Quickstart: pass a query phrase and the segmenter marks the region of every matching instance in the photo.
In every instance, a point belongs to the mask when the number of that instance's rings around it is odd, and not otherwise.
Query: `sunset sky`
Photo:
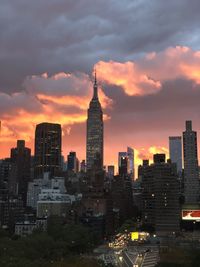
[[[185,125],[185,120],[193,120],[193,127],[199,134],[200,124],[200,0],[170,0],[166,1],[156,0],[51,0],[35,1],[19,0],[11,1],[1,0],[0,15],[0,115],[1,125],[0,148],[0,158],[9,156],[10,148],[16,145],[16,139],[25,139],[33,154],[34,135],[35,125],[42,122],[53,122],[62,124],[63,134],[63,143],[62,150],[65,157],[71,150],[76,151],[80,160],[85,159],[86,141],[86,119],[89,102],[92,96],[93,78],[93,71],[96,67],[99,87],[99,94],[104,112],[105,130],[105,164],[116,164],[118,151],[125,151],[128,145],[135,149],[137,165],[144,158],[152,158],[153,153],[160,152],[168,153],[168,136],[173,135],[181,135]]]

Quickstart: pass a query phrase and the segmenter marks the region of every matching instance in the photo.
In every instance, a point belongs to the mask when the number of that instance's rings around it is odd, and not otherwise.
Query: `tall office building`
[[[85,160],[82,160],[80,164],[80,170],[81,172],[85,172],[86,170],[86,164]]]
[[[113,179],[115,172],[115,166],[113,165],[109,165],[107,169],[107,173],[108,177],[110,180]]]
[[[182,143],[181,136],[170,136],[169,139],[169,150],[170,158],[172,163],[176,163],[178,175],[181,176],[182,170]]]
[[[129,164],[129,160],[127,155],[125,156],[120,156],[119,159],[119,175],[124,176],[126,176],[128,174]]]
[[[140,172],[142,180],[142,184],[143,216],[143,222],[152,224],[155,228],[157,233],[162,234],[167,234],[179,231],[180,216],[179,197],[179,186],[178,177],[174,167],[174,164],[169,161],[166,164],[165,159],[165,154],[155,154],[154,157],[154,164],[149,165],[148,161],[144,161],[142,166],[140,166]]]
[[[72,150],[67,157],[67,170],[76,172],[76,152],[72,152]]]
[[[120,174],[120,170],[122,166],[121,167],[122,162],[125,163],[124,159],[125,157],[127,162],[126,165],[126,173],[129,174],[132,179],[134,179],[134,151],[131,147],[127,147],[127,152],[119,152],[118,155],[118,164],[119,172]],[[125,172],[125,164],[123,167],[123,168]]]
[[[67,157],[67,170],[69,171],[73,171],[75,173],[79,172],[79,161],[76,155],[76,152],[71,151]]]
[[[185,203],[188,204],[194,204],[199,202],[199,177],[198,166],[197,145],[197,134],[196,132],[192,130],[192,121],[186,121],[186,129],[183,133],[183,139],[184,159],[184,187]]]
[[[128,172],[132,175],[131,176],[133,180],[135,178],[134,163],[134,152],[133,148],[129,147],[127,147],[127,153],[129,160],[129,168]]]
[[[87,124],[87,147],[86,158],[87,170],[89,170],[93,168],[93,167],[101,169],[103,169],[103,118],[103,114],[102,110],[101,105],[98,98],[98,89],[96,77],[96,73],[95,72],[95,77],[93,97],[90,103],[88,111]]]
[[[0,198],[5,196],[8,195],[8,188],[9,176],[11,168],[11,162],[10,158],[5,158],[7,159],[0,160]]]
[[[121,163],[121,158],[126,157],[127,157],[127,152],[118,152],[118,169],[120,167]]]
[[[51,177],[57,174],[61,169],[61,125],[59,124],[47,123],[41,123],[36,126],[35,137],[35,178],[42,178],[44,174],[44,172],[49,172]]]
[[[28,182],[30,182],[31,174],[31,149],[25,147],[25,141],[23,140],[17,140],[17,147],[11,149],[11,157],[10,155],[12,167],[11,168],[11,172],[9,177],[10,181],[9,182],[11,191],[14,191],[11,193],[15,193],[14,187],[15,188],[17,188],[16,193],[17,193],[22,196],[22,198],[24,205],[26,205],[26,201],[28,186]]]

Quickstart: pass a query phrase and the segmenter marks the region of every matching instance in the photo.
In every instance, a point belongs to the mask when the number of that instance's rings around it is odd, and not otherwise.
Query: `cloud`
[[[199,65],[199,52],[187,47],[169,47],[161,52],[148,53],[143,57],[133,61],[118,62],[112,61],[101,61],[96,63],[98,82],[99,82],[100,100],[104,109],[105,119],[105,164],[117,164],[117,153],[126,149],[126,145],[134,148],[136,152],[136,164],[140,164],[143,157],[152,158],[153,153],[162,152],[168,154],[168,136],[173,135],[181,135],[184,128],[184,120],[189,119],[193,120],[194,130],[200,130],[199,118],[200,110],[199,102],[200,96],[200,87],[198,75],[193,73],[198,73]],[[70,73],[61,72],[53,75],[45,74],[28,76],[23,83],[24,90],[12,94],[0,93],[0,107],[1,119],[5,128],[1,145],[7,148],[14,144],[16,138],[22,138],[27,140],[29,146],[33,146],[34,129],[36,124],[45,121],[62,123],[63,129],[63,153],[72,150],[76,150],[81,160],[85,157],[86,132],[85,125],[88,105],[92,95],[93,80],[85,73],[76,72]],[[147,77],[144,83],[142,77]]]
[[[189,47],[183,46],[178,46],[174,47],[170,47],[160,52],[156,53],[156,52],[148,54],[142,59],[138,63],[139,69],[144,71],[147,75],[151,75],[154,79],[158,79],[162,82],[167,80],[171,80],[183,78],[190,80],[194,80],[196,83],[200,83],[200,74],[199,70],[200,66],[200,51],[196,49],[196,51]]]
[[[104,0],[99,1],[85,0],[68,1],[58,0],[31,1],[21,0],[11,1],[1,0],[0,21],[1,40],[0,53],[0,90],[6,92],[14,92],[17,90],[22,90],[22,83],[27,76],[47,72],[51,75],[62,72],[73,73],[77,71],[86,73],[90,73],[93,65],[99,61],[107,61],[112,60],[118,62],[127,61],[131,61],[148,52],[155,51],[156,53],[170,46],[185,45],[199,49],[200,38],[199,31],[199,16],[200,4],[198,0],[164,1],[166,2],[154,0],[148,3],[144,0],[137,1],[127,0],[117,2],[113,0],[108,1]]]
[[[144,73],[143,72],[138,70],[137,68],[137,64],[133,62],[127,62],[123,63],[111,61],[107,62],[105,62],[101,61],[96,64],[96,68],[98,72],[98,77],[103,81],[109,84],[119,86],[123,88],[127,95],[141,95],[155,93],[161,88],[161,85],[159,81],[156,81],[150,78]]]
[[[195,51],[188,47],[177,46],[175,47],[170,47],[158,53],[154,52],[148,53],[144,57],[132,62],[128,61],[123,63],[121,62],[110,61],[106,62],[101,61],[96,64],[96,68],[98,72],[99,79],[106,83],[110,85],[114,85],[122,88],[126,94],[131,96],[136,95],[146,95],[158,93],[165,81],[180,79],[192,80],[199,84],[200,82],[200,51]]]
[[[141,164],[141,161],[145,159],[150,159],[151,163],[153,159],[153,155],[156,154],[165,154],[167,158],[169,155],[169,153],[168,148],[159,146],[151,146],[147,148],[141,148],[138,150],[136,150],[136,161],[137,165]]]
[[[17,139],[24,139],[27,141],[32,142],[34,133],[35,125],[44,121],[60,123],[67,134],[69,135],[71,125],[76,124],[85,123],[87,114],[88,105],[93,93],[93,83],[88,75],[82,73],[74,74],[60,73],[50,76],[46,73],[38,76],[34,75],[26,78],[23,84],[24,90],[20,92],[9,95],[5,93],[0,93],[0,110],[2,125],[1,142],[12,142]],[[107,108],[108,105],[112,105],[112,100],[107,97],[101,88],[99,88],[99,95],[103,108]],[[105,111],[105,120],[110,118]]]

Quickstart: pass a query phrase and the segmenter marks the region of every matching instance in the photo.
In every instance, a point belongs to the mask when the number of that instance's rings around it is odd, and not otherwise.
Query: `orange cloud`
[[[101,61],[96,64],[95,67],[97,71],[99,79],[108,84],[113,85],[119,86],[123,89],[126,94],[131,96],[136,95],[145,95],[157,93],[161,90],[162,83],[167,80],[171,80],[180,78],[193,79],[196,83],[200,84],[200,51],[195,51],[188,47],[180,46],[170,47],[163,51],[157,53],[153,52],[147,54],[142,58],[135,61],[119,62],[111,61],[107,62]]]
[[[83,73],[71,74],[63,72],[50,76],[46,73],[36,76],[27,77],[23,85],[26,90],[10,95],[0,92],[0,119],[2,122],[2,130],[0,138],[1,157],[8,155],[10,147],[15,145],[16,139],[25,139],[30,147],[33,148],[35,125],[44,121],[55,122],[62,124],[65,141],[64,154],[70,145],[67,143],[69,135],[74,135],[73,128],[77,125],[85,124],[89,102],[92,96],[92,91],[93,83],[88,75]],[[127,96],[155,94],[162,90],[162,84],[166,81],[181,78],[194,80],[196,83],[200,84],[200,51],[194,51],[190,48],[177,46],[178,47],[171,47],[158,53],[154,52],[148,54],[144,57],[133,61],[122,62],[108,61],[110,62],[99,61],[95,66],[97,70],[98,81],[112,85],[120,86]],[[143,158],[148,158],[152,159],[153,154],[158,153],[169,153],[164,143],[162,147],[146,145],[142,148],[136,146],[135,152],[136,156],[135,160],[136,165],[141,164]],[[124,142],[124,138],[118,138],[112,148],[108,140],[105,156],[107,165],[112,161],[117,162],[117,151],[121,150],[118,145],[120,141]],[[100,100],[104,109],[112,106],[112,99],[106,96],[100,86],[99,91]],[[85,134],[81,145],[77,145],[78,152],[81,153],[81,157],[85,157]],[[104,110],[104,120],[113,119]],[[80,143],[78,135],[75,143]],[[138,141],[142,143],[142,136]],[[114,134],[110,139],[113,139]]]
[[[76,74],[59,73],[49,77],[47,73],[37,76],[27,77],[24,83],[25,90],[11,95],[0,93],[0,103],[1,101],[0,112],[1,116],[0,119],[2,123],[2,129],[0,137],[0,144],[1,148],[6,144],[9,147],[15,144],[16,139],[25,139],[33,148],[33,139],[36,124],[47,121],[52,123],[56,122],[61,124],[64,130],[64,135],[70,134],[71,125],[85,122],[87,118],[87,109],[93,93],[93,83],[88,75],[82,73]],[[112,105],[112,100],[107,97],[101,88],[99,88],[99,96],[103,108],[105,108]],[[9,151],[5,154],[5,149],[1,149],[1,155],[2,156],[8,155]],[[105,112],[104,116],[104,120],[108,120],[110,118]]]
[[[144,159],[149,159],[151,163],[153,159],[153,155],[158,153],[162,153],[166,154],[166,158],[170,157],[169,156],[169,153],[168,148],[160,146],[151,146],[147,148],[140,148],[134,151],[137,151],[135,152],[136,156],[136,165],[140,165]]]
[[[138,70],[137,66],[138,65],[133,62],[127,61],[129,62],[121,63],[112,61],[106,62],[101,61],[96,64],[95,68],[97,69],[99,79],[107,83],[112,85],[116,85],[122,87],[126,93],[126,94],[131,95],[141,95],[155,93],[160,89],[161,85],[159,81],[154,80],[148,76],[143,72]]]
[[[161,83],[166,80],[171,80],[180,78],[184,78],[193,80],[198,84],[200,81],[200,74],[199,70],[200,66],[200,51],[195,51],[188,47],[184,46],[177,46],[175,47],[170,47],[163,51],[156,53],[154,52],[146,55],[146,57],[138,61],[138,68],[146,73],[146,75],[151,75],[154,79],[158,79]]]

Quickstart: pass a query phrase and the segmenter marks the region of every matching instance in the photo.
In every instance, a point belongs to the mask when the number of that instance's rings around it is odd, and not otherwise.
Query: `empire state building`
[[[90,102],[88,111],[87,122],[87,151],[86,156],[87,170],[89,170],[93,168],[98,168],[103,169],[103,114],[102,110],[101,105],[98,98],[98,89],[96,77],[96,72],[95,75],[95,79],[93,88],[94,92],[93,93],[93,97]]]

